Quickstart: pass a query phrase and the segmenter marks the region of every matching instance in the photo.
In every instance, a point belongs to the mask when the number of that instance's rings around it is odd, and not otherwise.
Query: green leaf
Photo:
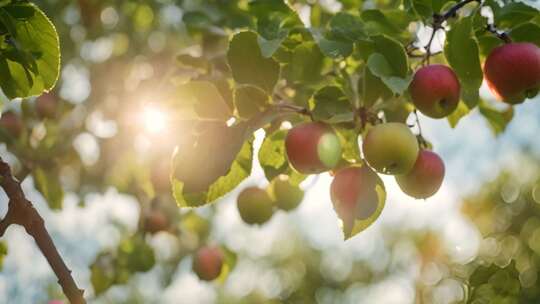
[[[432,1],[428,0],[404,0],[403,4],[406,11],[410,14],[416,15],[420,17],[424,20],[431,18],[434,12],[432,5]]]
[[[360,162],[361,158],[358,140],[359,133],[354,129],[350,129],[335,127],[336,132],[340,140],[342,148],[342,155],[343,159],[349,162],[355,163]]]
[[[98,256],[94,262],[90,267],[91,274],[90,279],[95,294],[99,295],[103,293],[113,286],[115,282],[116,272],[116,267],[114,257],[109,253],[103,253]]]
[[[345,58],[351,55],[353,50],[353,44],[349,41],[333,39],[325,36],[319,31],[315,29],[310,29],[311,33],[313,36],[323,54],[326,56],[334,59]]]
[[[285,139],[287,134],[287,130],[279,130],[271,134],[267,134],[262,144],[258,153],[258,160],[268,180],[271,181],[275,177],[285,172],[289,167],[285,152]]]
[[[404,78],[408,75],[409,68],[408,63],[408,58],[405,50],[402,44],[398,41],[387,36],[383,35],[377,35],[372,38],[375,44],[375,51],[383,55],[389,63],[393,73],[392,75]]]
[[[485,117],[489,124],[492,131],[493,131],[494,135],[498,135],[505,131],[508,124],[512,119],[514,114],[513,107],[508,107],[505,111],[500,111],[493,108],[490,105],[483,101],[479,102],[479,110],[481,114]]]
[[[358,87],[359,93],[362,98],[362,104],[367,107],[372,106],[379,98],[386,99],[392,96],[393,93],[380,78],[376,76],[370,71],[369,67],[365,67],[361,77],[358,82]]]
[[[0,241],[0,270],[4,269],[3,268],[3,263],[4,259],[8,252],[8,248],[6,242],[4,241]]]
[[[227,247],[223,245],[220,246],[221,251],[223,254],[224,258],[221,272],[219,276],[216,280],[217,282],[224,283],[227,279],[230,274],[234,269],[236,265],[237,261],[238,258],[236,253]]]
[[[225,121],[229,119],[232,115],[227,104],[214,84],[207,81],[194,81],[178,86],[175,97],[179,110],[182,111],[184,118],[196,118],[208,120],[216,120]]]
[[[173,169],[171,180],[173,187],[173,194],[180,207],[191,207],[200,206],[211,202],[224,195],[233,189],[251,173],[252,163],[252,140],[245,140],[247,126],[243,124],[228,127],[224,124],[210,123],[198,132],[193,144],[178,148],[173,157]]]
[[[517,26],[509,31],[508,33],[514,42],[530,42],[535,44],[540,47],[540,25],[530,22],[526,22]]]
[[[125,239],[121,241],[118,248],[117,259],[118,266],[127,270],[132,273],[139,272],[148,272],[155,264],[155,256],[153,248],[145,242],[145,241],[141,236],[137,235]]]
[[[348,13],[343,12],[339,12],[334,16],[332,17],[329,23],[330,35],[334,38],[341,40],[349,41],[354,42],[363,39],[367,39],[367,36],[364,30],[364,26],[360,17],[352,15]]]
[[[384,208],[386,199],[386,191],[382,180],[379,180],[375,190],[377,194],[378,203],[376,211],[372,214],[369,218],[362,220],[355,219],[352,229],[348,234],[346,230],[343,230],[345,240],[346,240],[356,235],[364,230],[369,227],[372,223],[376,221],[382,212]],[[347,226],[343,226],[344,229]]]
[[[455,111],[450,114],[447,118],[447,119],[449,123],[452,128],[455,128],[460,120],[470,112],[470,109],[463,103],[465,102],[460,101]]]
[[[512,28],[524,22],[529,21],[538,16],[538,10],[528,5],[523,2],[511,2],[506,4],[501,7],[494,1],[490,1],[489,4],[493,11],[494,15],[494,23],[500,28]]]
[[[53,25],[43,12],[33,4],[25,3],[9,4],[0,9],[0,21],[8,30],[12,37],[12,43],[19,55],[15,56],[3,54],[0,58],[0,86],[6,95],[10,98],[35,96],[52,89],[58,79],[60,67],[60,55],[58,35]]]
[[[331,123],[348,122],[353,121],[353,114],[350,102],[349,100],[341,88],[333,85],[322,87],[317,91],[310,100],[310,109],[312,114],[316,120],[325,121]]]
[[[304,42],[296,47],[293,51],[291,62],[288,64],[287,69],[291,81],[301,83],[310,82],[314,82],[322,78],[321,73],[324,57],[316,43],[312,42]]]
[[[407,89],[409,85],[412,80],[411,76],[404,78],[393,76],[395,73],[392,68],[390,64],[383,55],[378,53],[374,53],[369,57],[367,65],[372,73],[374,75],[380,78],[384,83],[394,94],[399,95],[403,94]]]
[[[47,202],[50,208],[56,210],[61,209],[63,204],[63,198],[64,194],[61,182],[60,182],[58,174],[55,170],[46,170],[40,167],[38,167],[33,171],[33,175],[36,188],[43,196]]]
[[[249,84],[257,86],[271,94],[279,78],[280,70],[279,64],[274,59],[263,57],[257,41],[257,33],[246,31],[235,34],[230,42],[227,54],[228,63],[231,68],[234,80],[241,84]]]
[[[461,98],[471,110],[477,105],[479,97],[479,89],[482,83],[483,75],[479,58],[479,51],[477,43],[473,37],[472,24],[473,18],[470,16],[461,19],[452,25],[452,28],[448,31],[444,51],[447,61],[456,73],[461,85]]]
[[[245,119],[249,119],[262,112],[263,112],[269,103],[269,96],[262,90],[256,87],[247,85],[249,86],[243,86],[237,87],[234,91],[234,103],[239,117]]]
[[[303,28],[303,25],[295,11],[290,8],[284,1],[279,0],[263,1],[257,0],[249,3],[249,9],[252,14],[256,16],[257,20],[257,31],[259,35],[258,41],[263,57],[268,58],[274,55],[283,42],[288,36],[290,32],[296,28]]]
[[[372,9],[362,11],[361,16],[365,26],[365,30],[368,34],[373,35],[384,34],[394,36],[399,34],[405,29],[401,29],[396,26],[379,10]]]

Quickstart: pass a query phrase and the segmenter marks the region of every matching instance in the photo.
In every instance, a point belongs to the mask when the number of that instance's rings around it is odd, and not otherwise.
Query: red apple
[[[289,161],[293,168],[299,172],[305,174],[312,174],[319,173],[330,170],[336,166],[341,158],[341,145],[339,139],[333,129],[328,125],[321,122],[313,122],[309,123],[304,123],[296,126],[288,132],[285,142],[286,150]]]
[[[166,215],[160,210],[152,210],[146,215],[145,224],[145,230],[153,234],[161,231],[165,231],[168,229],[169,225],[169,221]]]
[[[399,186],[405,194],[418,199],[425,199],[435,194],[439,189],[443,181],[445,172],[445,167],[441,158],[435,153],[428,150],[421,150],[413,168],[409,173],[395,177]]]
[[[192,269],[201,280],[207,281],[211,281],[217,278],[220,274],[222,269],[224,257],[222,252],[220,248],[207,246],[199,249],[194,256],[193,261]]]
[[[331,184],[331,189],[330,193],[333,204],[337,214],[343,221],[346,234],[350,234],[354,224],[354,220],[365,220],[375,213],[380,204],[385,202],[384,191],[377,191],[377,186],[384,190],[384,184],[377,174],[366,165],[360,167],[356,166],[348,167],[337,171]]]
[[[484,67],[484,76],[491,91],[501,100],[509,104],[518,104],[523,102],[527,97],[531,98],[535,96],[540,88],[540,48],[534,44],[530,43],[509,43],[493,49],[487,58]]]
[[[460,84],[456,75],[452,69],[444,65],[435,64],[423,67],[417,70],[409,87],[412,100],[417,109],[425,115],[434,118],[442,118],[447,116],[453,112],[457,107],[460,97]]]
[[[23,131],[24,126],[22,121],[18,115],[13,112],[9,111],[3,113],[0,119],[0,128],[4,129],[7,133],[14,137],[16,137],[20,136],[22,131]]]
[[[45,93],[36,99],[35,104],[36,111],[39,117],[42,118],[54,118],[57,110],[57,100],[55,95],[51,93]]]

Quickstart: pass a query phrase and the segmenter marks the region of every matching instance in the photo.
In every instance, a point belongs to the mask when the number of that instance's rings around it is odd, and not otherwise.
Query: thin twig
[[[450,9],[443,14],[439,14],[437,13],[433,14],[433,20],[431,26],[433,29],[429,41],[425,47],[426,53],[422,60],[421,64],[427,63],[428,65],[430,62],[430,56],[435,54],[431,54],[431,46],[435,36],[436,32],[441,29],[444,29],[443,24],[448,19],[456,16],[459,9],[460,9],[469,3],[473,2],[477,2],[481,4],[481,0],[464,0],[451,7]],[[407,49],[407,54],[412,57],[418,57],[416,56],[412,56],[412,50],[409,52]]]
[[[511,43],[512,41],[510,37],[507,33],[503,31],[499,31],[494,24],[487,24],[486,28],[486,32],[487,31],[493,34],[498,38],[505,42],[506,43]]]
[[[0,222],[0,237],[3,236],[8,227],[12,224],[17,224],[23,226],[28,234],[33,237],[38,247],[46,259],[56,275],[65,295],[72,304],[82,304],[86,303],[83,297],[83,290],[79,289],[71,275],[71,271],[67,267],[55,246],[48,232],[45,227],[43,218],[39,214],[30,201],[27,200],[21,187],[19,182],[15,179],[11,172],[9,165],[0,158],[0,185],[4,190],[9,199],[8,211],[6,215]]]

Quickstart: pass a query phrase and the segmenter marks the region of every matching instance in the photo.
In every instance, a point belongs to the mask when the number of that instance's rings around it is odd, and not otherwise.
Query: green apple
[[[207,281],[211,281],[217,278],[221,274],[224,258],[223,254],[220,248],[207,246],[199,249],[195,254],[193,261],[192,269],[201,280]]]
[[[413,168],[408,174],[396,176],[395,178],[399,186],[405,194],[418,199],[425,199],[435,194],[439,189],[443,181],[445,172],[445,167],[441,158],[435,153],[428,150],[421,150]]]
[[[395,175],[408,173],[413,167],[419,152],[419,146],[416,137],[404,123],[386,123],[375,126],[369,130],[363,141],[362,146],[363,154],[365,159],[372,168],[381,173]]]
[[[270,185],[269,192],[277,207],[282,210],[289,211],[297,208],[302,201],[304,196],[304,191],[297,186],[290,183],[287,177],[280,176],[275,178]]]
[[[263,224],[271,218],[273,213],[273,202],[269,195],[265,190],[255,187],[248,187],[240,193],[237,199],[237,206],[240,216],[245,223],[250,224]]]
[[[297,125],[288,132],[285,142],[287,156],[290,163],[294,169],[303,174],[312,174],[324,172],[334,168],[340,160],[342,151],[340,142],[338,137],[330,125],[320,122],[310,122]]]

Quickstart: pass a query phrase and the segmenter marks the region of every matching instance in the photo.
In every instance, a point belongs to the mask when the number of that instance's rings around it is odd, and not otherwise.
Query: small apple
[[[425,199],[435,194],[439,189],[443,181],[445,172],[445,167],[441,158],[435,153],[428,150],[421,150],[412,170],[408,173],[404,175],[397,175],[395,178],[399,186],[405,194],[418,199]]]
[[[362,145],[364,157],[368,164],[378,172],[391,175],[404,174],[410,171],[414,165],[418,155],[419,147],[416,137],[404,123],[386,123],[377,125],[370,129],[364,139]]]
[[[384,203],[385,198],[382,192],[376,190],[378,186],[384,189],[384,184],[377,174],[370,169],[367,165],[362,166],[353,166],[341,169],[336,173],[331,184],[331,200],[338,216],[343,220],[344,226],[344,230],[348,235],[353,228],[355,220],[365,220],[372,216],[377,210],[379,204]]]
[[[13,112],[9,111],[3,113],[0,119],[0,128],[4,129],[8,134],[14,137],[19,137],[21,134],[23,130],[24,126],[22,121],[18,116],[18,115]]]
[[[444,65],[436,64],[423,67],[417,70],[409,87],[410,94],[413,102],[417,109],[425,115],[436,119],[445,117],[452,113],[457,107],[460,97],[460,84],[456,75],[452,69]]]
[[[498,47],[492,50],[488,56],[484,65],[484,77],[490,89],[498,98],[508,104],[517,104],[521,103],[527,98],[531,98],[535,96],[540,88],[540,48],[532,43],[509,43]]]
[[[327,124],[320,122],[311,122],[298,125],[291,129],[288,133],[285,140],[286,152],[290,163],[294,169],[303,174],[315,174],[330,170],[336,166],[341,158],[341,145],[339,139],[333,129]]]
[[[145,219],[145,230],[153,234],[154,234],[161,231],[165,231],[168,229],[169,225],[169,220],[165,214],[160,210],[150,210]]]
[[[202,280],[207,281],[211,281],[217,278],[221,274],[224,258],[223,254],[220,248],[207,246],[199,249],[196,253],[193,259],[193,263],[192,268],[196,275]]]
[[[56,114],[57,109],[57,105],[58,103],[55,95],[51,93],[45,93],[36,99],[35,104],[36,111],[39,117],[42,118],[54,118]]]
[[[289,211],[295,209],[302,202],[304,195],[304,191],[297,186],[290,183],[287,178],[283,178],[283,176],[279,176],[273,180],[270,186],[270,193],[277,207],[282,210]]]
[[[272,217],[273,211],[273,203],[269,195],[265,190],[255,187],[248,187],[240,193],[237,199],[237,206],[240,216],[245,223],[250,224],[262,224],[268,221]]]

